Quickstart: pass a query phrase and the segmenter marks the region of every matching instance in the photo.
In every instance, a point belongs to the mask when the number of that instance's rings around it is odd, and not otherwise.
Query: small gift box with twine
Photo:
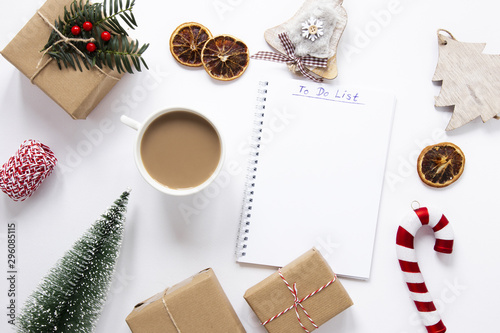
[[[131,313],[127,316],[126,321],[133,333],[177,333],[192,332],[215,333],[242,333],[246,332],[222,288],[213,270],[209,268],[195,275],[136,305]]]
[[[64,13],[64,6],[69,6],[74,0],[47,0],[44,4],[8,45],[1,51],[2,55],[51,98],[74,119],[85,119],[88,115],[122,77],[124,73],[119,73],[106,67],[102,69],[95,66],[90,70],[79,71],[68,68],[60,70],[56,61],[40,52],[44,47],[53,29],[53,22]]]
[[[251,288],[247,290],[244,297],[268,332],[273,333],[298,333],[311,332],[352,305],[353,303],[343,286],[319,251],[314,248]]]

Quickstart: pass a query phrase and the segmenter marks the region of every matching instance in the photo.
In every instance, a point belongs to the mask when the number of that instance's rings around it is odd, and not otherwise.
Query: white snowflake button
[[[320,37],[324,34],[323,27],[324,22],[314,17],[310,17],[309,19],[302,23],[302,37],[306,38],[314,42],[314,41]]]

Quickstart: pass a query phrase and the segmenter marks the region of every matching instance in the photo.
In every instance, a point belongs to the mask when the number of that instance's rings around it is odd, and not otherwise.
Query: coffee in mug
[[[200,191],[208,186],[216,177],[222,168],[224,153],[224,147],[220,133],[212,122],[199,112],[186,108],[177,107],[167,109],[151,114],[142,124],[124,115],[121,118],[121,122],[138,131],[134,151],[135,161],[142,176],[151,186],[164,193],[178,196],[192,194]]]
[[[218,134],[212,125],[205,119],[194,113],[183,111],[174,111],[161,115],[149,124],[143,135],[140,148],[140,153],[145,169],[153,179],[170,188],[175,189],[193,188],[203,183],[213,174],[217,167],[221,156],[221,142]]]

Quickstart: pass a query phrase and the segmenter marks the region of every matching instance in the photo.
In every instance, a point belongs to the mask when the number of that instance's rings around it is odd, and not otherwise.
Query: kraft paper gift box
[[[273,333],[304,333],[305,329],[312,331],[326,322],[351,306],[353,302],[339,280],[319,251],[314,248],[278,271],[246,291],[244,297],[268,332]],[[296,318],[299,313],[300,321]]]
[[[52,29],[42,18],[39,13],[53,24],[56,19],[64,14],[64,7],[68,7],[74,0],[48,0],[0,53],[29,79],[50,97],[74,119],[85,119],[87,116],[113,87],[124,74],[113,71],[106,67],[102,69],[105,75],[94,68],[89,70],[85,69],[82,64],[83,71],[66,68],[59,69],[56,61],[52,60],[44,68],[43,65],[51,58],[46,54],[40,62],[43,55],[41,51],[47,42]]]
[[[126,321],[133,333],[242,333],[246,332],[218,280],[213,270],[209,268],[175,285],[136,305],[131,313],[127,316]]]

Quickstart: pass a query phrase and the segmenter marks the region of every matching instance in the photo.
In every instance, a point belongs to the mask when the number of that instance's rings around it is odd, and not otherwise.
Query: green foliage
[[[132,12],[135,0],[126,0],[125,4],[120,0],[105,0],[101,3],[92,4],[87,0],[74,0],[68,8],[64,7],[64,15],[55,21],[54,27],[66,37],[72,39],[68,42],[62,42],[63,39],[56,30],[53,30],[43,50],[58,62],[59,68],[68,67],[82,71],[84,66],[87,70],[95,66],[102,69],[105,65],[111,69],[115,68],[119,73],[124,72],[133,73],[133,69],[141,72],[141,64],[148,69],[147,65],[142,56],[150,44],[139,45],[139,41],[130,39],[127,32],[120,23],[121,19],[130,29],[135,29],[137,25],[136,20]],[[91,31],[82,30],[79,36],[73,36],[70,29],[75,25],[82,26],[87,20],[94,25]],[[111,33],[112,37],[110,41],[103,41],[100,37],[103,30]],[[98,48],[93,52],[88,52],[86,46],[90,39]],[[76,51],[75,46],[80,52]]]
[[[38,287],[28,299],[17,320],[17,325],[18,332],[27,333],[46,333],[51,332],[74,333],[84,333],[92,332],[99,316],[107,295],[121,244],[126,208],[128,201],[129,191],[125,191],[115,203],[104,213],[57,263],[49,272]]]

